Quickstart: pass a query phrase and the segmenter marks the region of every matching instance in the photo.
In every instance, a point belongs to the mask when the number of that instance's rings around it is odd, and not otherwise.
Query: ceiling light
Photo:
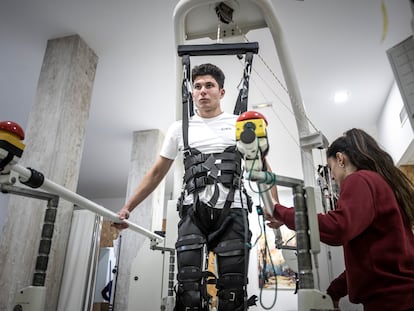
[[[338,91],[334,94],[334,98],[333,99],[335,103],[343,103],[347,101],[349,97],[350,93],[347,91]]]
[[[272,107],[272,103],[268,102],[266,103],[262,103],[251,106],[255,109],[259,109],[268,107]]]

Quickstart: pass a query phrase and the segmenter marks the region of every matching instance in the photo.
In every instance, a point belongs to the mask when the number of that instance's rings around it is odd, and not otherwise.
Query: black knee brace
[[[218,292],[217,291],[218,301],[218,311],[241,311],[245,310],[244,303],[246,297],[245,286],[247,283],[247,279],[245,276],[247,258],[245,251],[245,243],[241,240],[236,239],[234,240],[221,241],[214,250],[216,254],[219,273],[219,278],[216,285]]]
[[[245,310],[244,306],[245,296],[244,284],[245,285],[244,275],[235,273],[231,274],[230,273],[221,276],[217,282],[217,286],[218,292],[217,291],[218,303],[218,311],[241,311]]]
[[[175,311],[201,311],[208,310],[202,294],[202,280],[203,274],[201,270],[203,255],[203,247],[206,240],[201,236],[193,234],[180,237],[176,244],[178,267],[178,272],[177,277],[178,283],[176,291],[176,302]]]
[[[180,311],[201,311],[203,306],[203,302],[201,292],[201,282],[202,274],[199,268],[195,267],[183,267],[178,273],[177,278],[179,283],[177,288],[176,295],[176,306],[175,310]]]

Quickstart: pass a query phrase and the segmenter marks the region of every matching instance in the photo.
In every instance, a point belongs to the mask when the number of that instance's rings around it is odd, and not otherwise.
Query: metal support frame
[[[321,292],[315,288],[312,265],[312,255],[315,251],[312,247],[312,240],[313,236],[309,234],[311,227],[310,222],[316,218],[316,214],[309,217],[309,213],[315,212],[313,208],[308,208],[307,203],[311,202],[315,199],[313,193],[313,188],[305,188],[303,180],[277,175],[275,175],[276,185],[292,188],[293,202],[295,213],[296,243],[297,259],[297,265],[299,278],[298,285],[298,303],[299,311],[306,310],[312,311],[321,310],[331,310],[333,306],[331,298],[328,295]],[[282,246],[282,250],[286,247]],[[317,254],[320,251],[316,250]]]
[[[327,142],[319,133],[315,136],[310,131],[298,84],[283,35],[282,29],[276,16],[271,0],[239,0],[237,8],[240,12],[243,7],[254,10],[251,15],[259,15],[264,19],[258,22],[262,27],[266,27],[270,30],[278,56],[294,114],[301,144],[300,150],[304,180],[300,183],[296,183],[294,194],[299,215],[295,215],[296,228],[299,232],[298,244],[304,244],[312,248],[311,252],[315,254],[320,251],[319,230],[316,217],[316,207],[319,203],[310,201],[316,199],[314,192],[316,185],[312,148],[323,146]],[[300,311],[315,309],[319,307],[330,308],[333,303],[314,287],[313,280],[311,282],[312,262],[309,251],[302,250],[298,255],[302,264],[302,288],[298,292],[298,303]],[[183,45],[187,38],[186,27],[190,28],[188,17],[192,10],[196,11],[202,7],[208,10],[221,2],[216,0],[182,0],[176,5],[173,16],[174,22],[175,42],[176,46]],[[177,88],[177,120],[181,115],[181,108],[180,91],[183,72],[177,56],[176,60]],[[247,25],[240,25],[240,28],[250,30],[258,27]],[[289,185],[291,181],[283,178],[277,182],[280,186],[286,181]],[[311,236],[312,244],[308,239],[302,240],[302,234]],[[303,261],[308,262],[310,266],[304,265]],[[304,188],[309,195],[303,193]]]
[[[35,271],[33,279],[33,285],[24,288],[20,290],[15,300],[15,305],[14,309],[24,311],[39,311],[44,310],[46,302],[46,286],[45,288],[46,273],[54,228],[58,203],[61,197],[81,208],[86,209],[95,213],[94,236],[92,240],[92,245],[93,253],[90,257],[88,264],[91,272],[86,285],[87,290],[83,298],[83,303],[85,310],[89,310],[93,303],[93,297],[94,293],[92,289],[95,285],[96,268],[91,270],[93,265],[96,265],[99,243],[99,235],[96,229],[101,227],[101,223],[102,217],[119,223],[124,223],[128,224],[130,229],[150,238],[152,244],[156,245],[165,239],[161,236],[131,222],[127,220],[120,220],[117,214],[45,178],[43,174],[31,168],[25,168],[17,164],[19,158],[15,157],[6,167],[1,168],[0,182],[1,192],[15,194],[48,201],[48,206],[46,210],[39,249],[39,254],[36,261]],[[14,186],[18,179],[24,185],[34,188],[37,188],[48,191],[47,192]],[[5,150],[0,148],[0,159],[3,159]]]
[[[92,310],[94,302],[95,291],[98,268],[99,255],[100,251],[100,241],[102,229],[103,216],[95,215],[93,226],[93,233],[90,246],[90,252],[87,265],[89,266],[87,270],[89,273],[85,283],[85,291],[83,297],[83,311],[88,311]]]
[[[21,188],[16,186],[0,184],[0,189],[2,193],[8,193],[43,200],[47,201],[47,207],[45,213],[38,253],[32,283],[33,286],[45,286],[46,274],[51,246],[54,229],[54,224],[56,219],[57,209],[59,201],[59,196],[34,190]]]
[[[45,303],[45,291],[46,275],[54,230],[59,200],[59,196],[54,194],[31,189],[28,189],[12,185],[0,183],[0,190],[2,193],[22,196],[47,201],[47,207],[45,211],[44,219],[35,267],[33,276],[32,285],[26,288],[22,289],[16,299],[16,305],[13,307],[17,310],[26,310],[26,306],[30,308],[29,310],[43,310]],[[91,247],[92,253],[88,262],[88,270],[91,273],[87,279],[86,290],[83,297],[83,302],[84,310],[91,310],[93,303],[93,299],[94,293],[92,289],[95,288],[97,262],[99,250],[99,245],[102,217],[96,214],[94,224],[94,235],[91,241]],[[35,300],[23,298],[29,293],[37,296]]]
[[[35,300],[30,302],[32,306],[36,306],[36,310],[40,310],[45,307],[46,297],[45,285],[46,279],[46,275],[51,247],[59,199],[57,195],[30,189],[26,189],[12,185],[0,184],[0,189],[2,193],[8,193],[37,199],[47,201],[47,207],[45,213],[44,220],[42,228],[41,235],[32,283],[32,285],[21,290],[16,300],[14,310],[24,310],[24,306],[28,304],[25,300],[26,295],[32,295],[36,296]]]
[[[257,54],[259,47],[257,42],[251,42],[247,43],[231,43],[223,44],[225,43],[215,44],[211,44],[189,45],[179,45],[177,49],[178,55],[179,56],[187,55],[192,56],[199,56],[222,55],[237,55],[250,53]]]
[[[314,284],[312,268],[312,261],[310,251],[310,238],[308,232],[309,228],[304,186],[303,180],[277,175],[275,175],[276,185],[291,188],[293,194],[295,214],[295,227],[300,229],[296,229],[296,238],[297,244],[296,248],[297,252],[299,281],[299,289],[309,289],[314,287]]]
[[[174,291],[175,269],[175,259],[176,249],[172,248],[157,246],[153,241],[150,245],[150,249],[154,250],[158,250],[162,252],[164,254],[165,252],[169,252],[169,263],[168,286],[168,290],[167,297],[162,298],[161,311],[173,311],[174,309],[175,304]]]

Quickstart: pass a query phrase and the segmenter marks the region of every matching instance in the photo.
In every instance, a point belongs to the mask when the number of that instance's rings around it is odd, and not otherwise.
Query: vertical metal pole
[[[55,221],[56,220],[57,208],[59,200],[58,196],[52,196],[48,201],[47,210],[46,208],[44,219],[41,236],[35,268],[32,285],[35,286],[44,286],[46,279],[46,274],[51,247]]]
[[[117,284],[119,269],[121,251],[122,237],[122,232],[118,237],[117,243],[117,247],[115,249],[117,250],[116,259],[116,263],[112,271],[114,274],[111,291],[110,301],[108,310],[110,311],[114,311],[115,309],[115,304],[116,292]]]
[[[175,254],[174,252],[170,252],[169,263],[169,269],[168,288],[168,296],[174,296],[174,285],[175,267]]]
[[[310,241],[308,232],[309,228],[308,221],[307,210],[304,195],[304,190],[302,185],[297,185],[291,189],[293,189],[294,202],[295,210],[295,222],[297,243],[298,261],[299,285],[299,289],[309,289],[314,288],[314,284],[312,268],[312,260],[310,252]]]
[[[91,311],[93,307],[95,289],[96,285],[96,279],[97,275],[99,254],[100,244],[100,239],[102,227],[103,216],[95,215],[93,234],[91,241],[91,245],[89,254],[88,265],[88,270],[89,274],[86,280],[84,297],[83,298],[83,307],[84,311]]]

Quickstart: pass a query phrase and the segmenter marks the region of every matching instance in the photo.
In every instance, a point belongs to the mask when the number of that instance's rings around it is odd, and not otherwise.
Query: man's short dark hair
[[[204,64],[202,64],[194,67],[192,70],[192,81],[194,84],[194,80],[199,76],[208,75],[210,75],[215,79],[218,84],[220,89],[224,87],[224,84],[225,76],[222,70],[218,67],[212,64],[208,63]]]

